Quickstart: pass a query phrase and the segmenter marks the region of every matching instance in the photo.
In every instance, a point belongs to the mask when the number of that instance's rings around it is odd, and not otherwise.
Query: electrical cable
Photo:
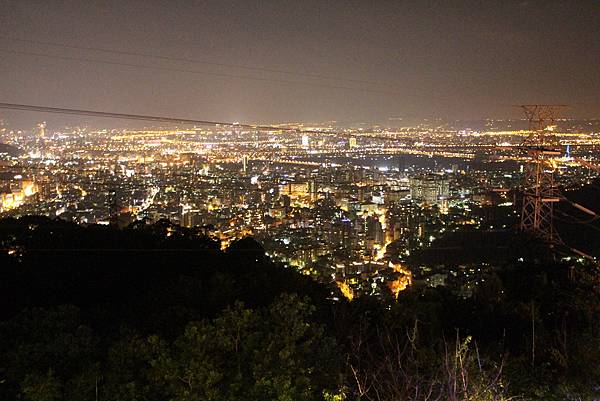
[[[565,219],[559,219],[562,221],[566,223],[573,224],[581,224],[586,225],[595,230],[600,231],[600,228],[596,226],[591,224],[594,221],[598,218],[594,218],[588,221],[582,220],[575,217],[565,212],[558,210],[556,210],[556,212],[569,219],[571,220],[567,221],[563,220]]]
[[[207,61],[189,58],[168,56],[153,54],[142,52],[135,52],[118,50],[99,47],[70,45],[62,43],[0,36],[0,39],[38,45],[60,47],[70,49],[83,50],[138,57],[142,57],[181,62],[209,65],[214,66],[243,69],[254,71],[282,74],[311,78],[354,83],[375,85],[384,86],[389,86],[389,84],[384,82],[344,78],[326,75],[311,73],[302,73],[279,69],[275,69],[263,67]]]
[[[71,61],[76,61],[109,65],[153,70],[195,74],[213,76],[223,78],[246,80],[284,84],[300,85],[331,89],[377,93],[401,96],[400,92],[391,91],[379,89],[362,88],[337,85],[280,79],[266,78],[243,75],[195,70],[161,66],[156,66],[97,59],[92,59],[80,57],[65,56],[9,49],[0,49],[0,52],[12,54],[50,58]]]
[[[295,128],[265,125],[240,124],[229,122],[214,121],[195,119],[178,118],[159,116],[119,113],[90,110],[31,105],[26,104],[0,103],[0,109],[4,109],[24,111],[50,113],[76,115],[120,119],[149,121],[158,122],[187,124],[204,125],[219,125],[243,128],[247,129],[265,131],[281,131],[305,133],[333,133],[333,132],[322,130],[306,130]]]

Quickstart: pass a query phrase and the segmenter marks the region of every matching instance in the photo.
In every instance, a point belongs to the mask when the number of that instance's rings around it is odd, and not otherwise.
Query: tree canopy
[[[516,395],[533,400],[594,399],[600,380],[600,285],[595,267],[579,264],[526,261],[510,263],[486,275],[484,283],[467,300],[445,287],[411,286],[395,299],[360,298],[350,302],[332,300],[332,289],[270,259],[256,240],[249,238],[234,242],[225,252],[202,230],[185,229],[168,224],[138,224],[122,230],[97,226],[86,227],[40,217],[0,220],[0,241],[4,250],[0,255],[0,399],[31,400],[378,400],[502,400]]]

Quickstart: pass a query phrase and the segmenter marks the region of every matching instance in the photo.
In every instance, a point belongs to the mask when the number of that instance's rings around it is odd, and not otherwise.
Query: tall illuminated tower
[[[46,135],[46,122],[41,122],[37,124],[36,129],[37,137],[40,139],[44,139]]]
[[[247,155],[243,155],[242,160],[242,170],[244,175],[247,174],[248,166],[248,157]]]

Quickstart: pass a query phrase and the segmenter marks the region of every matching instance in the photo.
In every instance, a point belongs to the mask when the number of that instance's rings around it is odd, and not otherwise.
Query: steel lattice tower
[[[554,204],[560,200],[558,190],[554,181],[554,172],[555,168],[550,159],[561,154],[559,150],[559,144],[552,132],[553,126],[558,113],[564,106],[560,105],[520,105],[529,124],[529,135],[523,143],[523,147],[527,152],[530,159],[525,167],[523,187],[523,201],[520,226],[521,230],[528,232],[552,245],[563,244],[553,224]]]

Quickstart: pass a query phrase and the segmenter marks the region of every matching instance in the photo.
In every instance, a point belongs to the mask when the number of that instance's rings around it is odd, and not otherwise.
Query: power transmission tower
[[[560,105],[521,105],[529,126],[529,135],[524,142],[522,148],[526,150],[531,160],[525,165],[523,188],[523,201],[520,226],[521,230],[530,233],[551,245],[559,245],[563,244],[553,224],[554,210],[554,204],[560,200],[558,190],[555,184],[554,175],[555,166],[550,158],[560,155],[559,144],[552,132],[554,128],[554,124],[558,113],[564,106]]]

